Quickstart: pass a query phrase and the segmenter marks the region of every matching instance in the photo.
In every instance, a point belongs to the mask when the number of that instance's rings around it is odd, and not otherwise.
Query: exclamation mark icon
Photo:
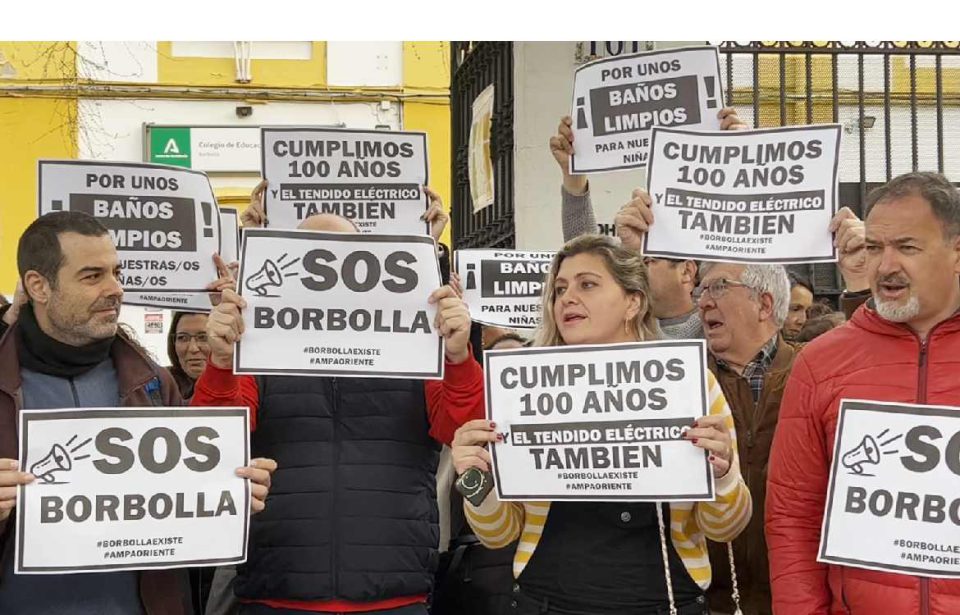
[[[204,223],[204,237],[213,237],[212,220],[212,204],[208,202],[200,202]]]
[[[475,264],[471,263],[466,266],[467,270],[466,290],[473,290],[477,288],[476,279]]]
[[[704,83],[707,95],[707,108],[712,109],[716,108],[718,104],[718,100],[716,94],[716,81],[715,77],[709,76],[704,76]]]
[[[586,116],[585,109],[585,97],[578,97],[576,103],[577,101],[577,129],[585,129],[589,128]]]

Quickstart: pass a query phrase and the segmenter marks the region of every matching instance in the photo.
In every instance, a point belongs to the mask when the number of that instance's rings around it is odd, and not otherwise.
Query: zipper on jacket
[[[925,404],[927,401],[927,380],[929,343],[933,330],[931,330],[926,339],[920,341],[920,349],[918,361],[918,377],[917,404]],[[926,577],[919,577],[920,589],[921,615],[929,615],[930,609],[929,602],[930,598],[929,593],[929,579]]]
[[[78,391],[75,385],[74,377],[70,377],[69,380],[71,390],[74,402],[76,408],[80,408],[81,406]]]
[[[339,401],[338,380],[334,376],[331,380],[332,394],[332,455],[331,466],[332,470],[331,525],[331,564],[332,586],[335,598],[341,596],[339,585],[338,570],[339,560],[338,556],[339,546],[337,537],[339,523],[337,506],[339,497],[338,486],[339,457],[341,450],[338,431],[339,413]]]
[[[845,568],[840,566],[841,584],[841,600],[844,610],[847,615],[852,615],[852,610],[847,600],[845,589]]]

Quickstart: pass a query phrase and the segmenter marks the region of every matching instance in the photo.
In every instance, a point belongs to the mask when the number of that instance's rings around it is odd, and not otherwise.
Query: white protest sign
[[[686,501],[713,500],[714,482],[707,452],[681,437],[694,421],[708,412],[705,372],[705,346],[703,341],[677,341],[490,351],[485,353],[486,418],[494,422],[505,441],[491,445],[497,495],[500,500],[577,500]]]
[[[116,408],[25,410],[20,413],[20,467],[36,476],[34,483],[19,487],[15,558],[17,574],[45,574],[218,565],[245,562],[249,521],[250,483],[234,474],[236,468],[249,465],[248,409],[244,408]]]
[[[124,304],[148,307],[157,307],[192,313],[209,313],[212,308],[209,293],[156,293],[131,291],[124,293],[123,300]],[[238,261],[239,247],[239,224],[237,210],[224,209],[220,211],[221,231],[221,257],[226,264]]]
[[[264,206],[270,229],[295,229],[306,217],[321,213],[333,213],[352,220],[361,232],[388,234],[429,234],[429,224],[420,218],[427,209],[427,197],[422,187],[428,183],[427,145],[425,133],[367,130],[350,130],[326,128],[266,128],[262,129],[262,175],[270,183],[265,193]]]
[[[946,578],[960,578],[960,408],[901,404],[843,399],[840,406],[818,560],[826,563],[898,573]]]
[[[219,211],[209,181],[204,173],[171,166],[141,163],[121,163],[90,161],[41,161],[39,165],[39,215],[65,210],[83,212],[94,216],[109,230],[120,257],[123,290],[178,292],[202,290],[209,281],[217,279],[216,269],[210,256],[221,249]]]
[[[555,252],[531,252],[511,250],[474,250],[464,249],[455,251],[455,270],[460,274],[464,293],[464,301],[469,305],[472,320],[487,325],[519,329],[534,329],[540,324],[542,288]]]
[[[654,129],[647,178],[656,221],[645,236],[643,251],[645,256],[723,261],[775,263],[794,263],[836,261],[836,253],[829,224],[837,209],[837,169],[841,133],[839,125],[819,125],[746,131],[702,132],[668,129]]]
[[[437,379],[443,378],[443,340],[433,327],[437,306],[428,304],[429,295],[441,286],[435,243],[431,237],[250,229],[243,232],[238,289],[248,304],[244,311],[245,331],[234,353],[234,372],[238,374],[272,374]]]
[[[575,71],[573,107],[574,154],[570,159],[570,173],[577,174],[638,168],[647,166],[651,129],[657,126],[720,130],[718,114],[724,104],[718,52],[715,47],[703,46],[660,51],[601,59],[582,66]]]

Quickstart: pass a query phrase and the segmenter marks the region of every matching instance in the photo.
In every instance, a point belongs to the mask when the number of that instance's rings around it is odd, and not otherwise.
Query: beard
[[[911,294],[906,302],[902,304],[888,301],[882,302],[875,299],[876,310],[880,316],[887,320],[892,322],[903,323],[912,320],[918,316],[921,308],[918,298]]]
[[[57,296],[49,305],[47,313],[51,324],[59,333],[58,338],[74,345],[80,346],[116,336],[118,321],[118,313],[115,317],[104,313],[94,313],[100,310],[113,309],[119,309],[120,302],[119,298],[106,298],[100,299],[83,311],[74,305],[62,303]]]

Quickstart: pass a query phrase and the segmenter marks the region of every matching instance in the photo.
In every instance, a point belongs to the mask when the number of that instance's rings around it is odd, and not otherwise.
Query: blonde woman
[[[705,539],[727,542],[736,537],[748,523],[752,509],[751,496],[739,472],[732,415],[712,374],[708,375],[710,408],[708,416],[699,419],[686,435],[693,446],[707,450],[716,481],[716,499],[709,502],[664,504],[611,502],[499,502],[492,491],[478,507],[465,502],[465,514],[477,537],[489,548],[500,548],[520,539],[513,563],[514,579],[512,612],[524,615],[653,615],[658,614],[703,615],[708,613],[704,592],[712,579]],[[542,323],[535,340],[537,346],[633,342],[658,339],[659,330],[650,308],[647,274],[642,258],[602,236],[588,235],[571,240],[555,255],[544,291]],[[491,460],[485,445],[498,439],[490,421],[477,420],[464,424],[454,436],[453,459],[458,474],[474,467],[489,471]]]

